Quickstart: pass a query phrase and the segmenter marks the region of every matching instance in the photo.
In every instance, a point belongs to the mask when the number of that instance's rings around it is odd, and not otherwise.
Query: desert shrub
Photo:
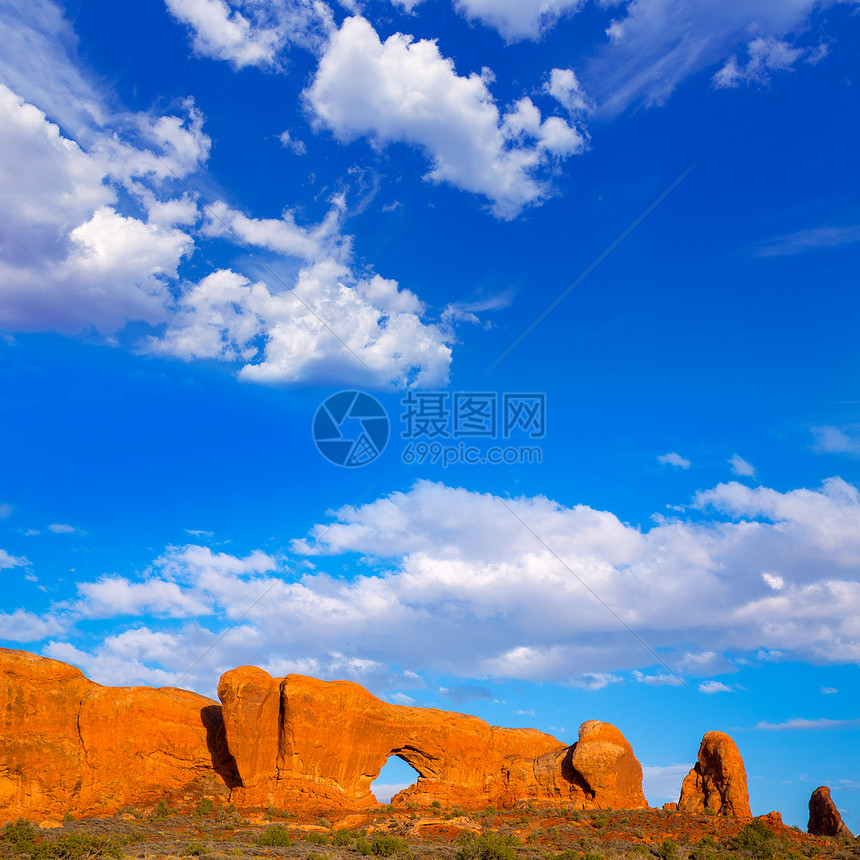
[[[457,860],[515,860],[516,856],[512,846],[512,839],[492,832],[481,835],[470,833],[464,834],[460,837],[456,855]]]
[[[331,844],[331,839],[327,835],[319,833],[312,832],[307,834],[303,837],[306,842],[317,845],[325,846]]]
[[[356,850],[364,856],[392,857],[394,856],[407,858],[412,856],[407,844],[404,840],[391,836],[384,836],[378,837],[372,840],[362,836],[356,842]]]
[[[57,840],[44,841],[37,844],[31,850],[31,860],[91,860],[104,857],[119,858],[123,856],[121,844],[115,837],[100,836],[83,833],[61,835]]]
[[[272,825],[259,835],[257,842],[258,846],[271,847],[289,847],[291,843],[289,832],[285,828],[280,825]]]
[[[657,850],[662,860],[675,860],[678,852],[678,843],[671,839],[667,838],[660,845]]]
[[[775,854],[775,835],[762,820],[756,819],[744,826],[736,836],[729,840],[729,846],[734,850],[745,851],[758,860],[768,860]]]
[[[25,851],[29,851],[32,843],[37,834],[37,831],[31,822],[24,818],[20,818],[15,822],[11,822],[3,829],[2,839],[13,846],[16,851],[20,853]]]
[[[439,800],[435,800],[431,802],[431,807],[435,809],[441,809],[441,803]]]
[[[308,851],[306,855],[306,860],[329,860],[328,856],[318,852]]]
[[[583,860],[606,860],[601,854],[590,852],[586,852],[584,856]]]
[[[69,823],[75,821],[74,816],[72,813],[68,812],[64,815],[63,822],[65,823]]]
[[[182,850],[181,854],[187,856],[199,856],[206,853],[206,848],[202,843],[196,842],[191,842]]]
[[[579,853],[571,849],[566,849],[558,853],[554,853],[550,852],[546,855],[545,860],[580,860],[580,856]]]
[[[343,829],[337,831],[333,834],[332,841],[335,846],[341,847],[350,845],[353,840],[353,834],[347,830]]]
[[[194,813],[200,816],[211,814],[215,809],[215,802],[210,798],[206,798],[204,797],[198,802]]]
[[[150,814],[150,819],[155,820],[164,820],[172,813],[167,803],[164,799],[161,799]]]

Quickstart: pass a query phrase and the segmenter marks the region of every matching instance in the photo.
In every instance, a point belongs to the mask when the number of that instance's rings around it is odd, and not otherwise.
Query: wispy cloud
[[[725,692],[735,692],[732,688],[718,681],[711,680],[706,682],[700,683],[698,687],[699,691],[705,694],[713,694]]]
[[[791,255],[818,250],[835,248],[846,245],[860,242],[860,225],[850,225],[839,227],[824,226],[802,230],[768,240],[759,245],[757,252],[759,256],[765,257]]]
[[[782,723],[773,723],[765,721],[761,721],[754,726],[755,729],[774,731],[790,731],[823,730],[845,728],[860,725],[860,719],[841,719],[837,720],[826,718],[812,719],[794,718]]]
[[[753,477],[755,474],[755,467],[737,454],[735,454],[727,461],[731,466],[735,475],[746,477]]]

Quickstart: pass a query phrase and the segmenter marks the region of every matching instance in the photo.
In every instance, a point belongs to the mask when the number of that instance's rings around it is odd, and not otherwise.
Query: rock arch
[[[363,807],[376,803],[369,787],[390,755],[399,755],[420,774],[416,784],[398,795],[398,802],[443,800],[449,803],[510,805],[522,799],[571,803],[586,808],[647,808],[641,788],[642,770],[628,743],[615,727],[595,720],[583,724],[578,743],[571,747],[539,730],[495,728],[476,717],[434,709],[399,706],[381,701],[357,684],[344,681],[327,682],[293,674],[277,680],[256,667],[241,667],[224,674],[219,685],[227,743],[235,759],[242,786],[234,791],[244,803],[278,806],[315,800],[343,807]]]

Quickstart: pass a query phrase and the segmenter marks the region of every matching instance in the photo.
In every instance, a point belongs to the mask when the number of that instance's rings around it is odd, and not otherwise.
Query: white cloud
[[[176,146],[187,132],[173,123],[154,122],[148,127],[172,152],[163,164],[154,153],[134,150],[140,157],[135,165],[131,149],[107,142],[93,154],[86,154],[76,143],[63,137],[43,113],[0,84],[0,146],[7,155],[0,166],[0,181],[4,188],[0,216],[4,228],[0,248],[0,327],[30,330],[51,329],[74,331],[93,327],[104,333],[114,332],[131,319],[158,323],[166,317],[165,303],[169,296],[164,279],[175,275],[178,264],[193,246],[190,237],[177,229],[124,216],[116,211],[117,194],[107,183],[109,176],[131,181],[136,170],[151,174],[170,166],[180,169],[175,156]]]
[[[305,155],[307,152],[307,148],[304,142],[301,140],[294,138],[287,129],[278,136],[278,138],[284,147],[289,149],[298,155]]]
[[[437,386],[446,384],[452,352],[447,344],[450,335],[439,327],[421,322],[422,305],[413,294],[378,276],[348,284],[352,277],[346,268],[335,263],[321,263],[300,270],[295,289],[273,294],[263,282],[252,284],[245,277],[229,270],[216,271],[186,290],[163,336],[150,339],[145,347],[150,352],[177,356],[183,359],[206,358],[244,362],[238,378],[265,384],[342,383],[374,387]]]
[[[735,453],[727,462],[731,465],[733,473],[739,476],[751,477],[755,475],[755,468],[748,462]]]
[[[286,45],[293,44],[317,51],[333,24],[331,11],[327,5],[319,0],[245,0],[230,4],[224,0],[165,0],[168,10],[175,19],[188,26],[192,34],[194,51],[199,55],[227,61],[237,69],[250,66],[275,67],[281,65],[281,54]]]
[[[691,462],[675,452],[671,452],[657,457],[658,461],[664,465],[671,465],[679,468],[686,469],[690,468]]]
[[[10,517],[13,511],[12,505],[4,503],[5,504],[0,504],[0,519],[4,519]]]
[[[9,642],[25,643],[38,641],[50,636],[65,632],[68,625],[54,616],[36,614],[22,609],[18,609],[10,613],[0,613],[0,639]]]
[[[759,62],[766,71],[768,62],[777,65],[786,62],[788,46],[782,47],[784,36],[805,30],[814,11],[832,4],[831,0],[747,0],[743,2],[708,0],[692,3],[681,0],[631,0],[608,28],[609,43],[597,53],[586,69],[586,81],[602,112],[611,116],[640,101],[650,106],[663,104],[685,78],[724,61],[741,45],[755,44]],[[807,57],[813,61],[819,53],[816,48]],[[730,79],[732,72],[726,71],[726,80]],[[745,72],[738,67],[738,75]]]
[[[856,435],[850,435],[843,430],[833,426],[823,426],[812,429],[816,440],[812,448],[821,453],[828,453],[845,454],[853,456],[860,456],[860,438]]]
[[[544,85],[543,90],[557,100],[571,116],[581,116],[592,110],[594,106],[583,89],[574,71],[568,68],[563,69],[553,68],[550,73],[550,78]]]
[[[8,569],[21,566],[26,566],[31,563],[24,557],[13,556],[3,549],[0,549],[0,569]]]
[[[5,189],[0,204],[0,327],[23,330],[88,331],[113,334],[134,320],[165,328],[143,340],[142,349],[187,359],[210,358],[241,363],[240,378],[266,384],[355,384],[370,387],[446,384],[451,358],[452,328],[423,321],[424,306],[412,292],[376,275],[357,276],[350,268],[351,239],[341,233],[345,201],[338,197],[320,225],[301,226],[290,209],[277,219],[254,219],[216,200],[199,230],[204,238],[259,248],[274,256],[263,283],[229,270],[214,271],[193,284],[181,280],[179,266],[196,250],[192,232],[200,218],[196,201],[184,190],[177,195],[176,180],[204,167],[211,147],[200,113],[189,100],[167,115],[121,113],[105,108],[116,100],[102,94],[78,72],[72,30],[52,4],[36,0],[31,13],[13,1],[0,10],[0,35],[6,34],[31,76],[15,75],[15,66],[0,58],[0,67],[77,131],[78,141],[66,137],[44,112],[0,84],[0,184]],[[246,2],[235,16],[224,3],[202,0],[177,1],[184,11],[214,21],[223,11],[235,27],[246,14],[252,36],[266,20],[292,40],[304,39],[293,16],[322,20],[328,14],[323,4]],[[556,124],[544,124],[546,150],[566,145]],[[57,91],[87,108],[69,113]],[[259,272],[261,257],[257,253],[247,263]]]
[[[780,576],[764,572],[762,574],[762,578],[769,587],[775,591],[779,591],[783,589],[784,585],[784,579]]]
[[[757,37],[748,43],[747,48],[748,59],[746,63],[739,63],[736,56],[730,57],[725,64],[712,78],[714,87],[720,89],[733,88],[754,83],[763,84],[769,83],[771,72],[791,70],[796,62],[808,54],[807,50],[793,47],[784,40],[772,37]]]
[[[497,30],[503,38],[510,42],[526,39],[537,39],[544,32],[554,26],[561,15],[577,13],[585,4],[585,0],[455,0],[455,5],[459,12],[471,20],[476,20]]]
[[[665,685],[674,686],[680,686],[683,682],[679,676],[670,673],[646,674],[634,669],[633,676],[637,682],[653,686],[661,686]]]
[[[825,687],[827,686],[819,688],[822,695],[831,695],[839,693],[838,689],[831,687]]]
[[[698,690],[705,694],[713,694],[723,692],[734,692],[732,688],[720,682],[712,680],[698,684]]]
[[[426,179],[447,184],[488,197],[498,218],[515,218],[526,206],[540,203],[551,191],[541,175],[555,160],[585,150],[587,140],[579,130],[558,117],[543,118],[528,97],[519,100],[503,117],[486,86],[490,74],[458,76],[452,61],[442,56],[435,41],[419,40],[397,33],[382,42],[370,23],[361,17],[351,17],[334,33],[305,96],[316,117],[317,124],[331,129],[340,140],[349,141],[366,135],[377,147],[400,142],[420,146],[432,164]]]
[[[48,530],[55,534],[72,534],[78,531],[75,527],[68,524],[56,523],[48,526]]]
[[[671,671],[703,677],[700,690],[710,693],[733,689],[708,677],[737,669],[725,652],[834,664],[860,661],[860,493],[837,478],[817,490],[778,491],[729,483],[698,494],[696,504],[702,513],[692,521],[660,522],[646,531],[621,522],[614,514],[582,506],[566,507],[542,497],[506,499],[424,481],[354,509],[346,507],[292,548],[314,557],[314,568],[285,569],[273,556],[258,552],[243,558],[197,546],[168,550],[137,578],[114,576],[79,584],[79,600],[52,607],[43,617],[56,625],[107,617],[140,619],[150,630],[103,642],[92,654],[93,665],[109,675],[124,661],[137,673],[139,666],[181,674],[231,624],[237,625],[194,667],[189,684],[240,663],[260,664],[277,674],[291,670],[324,677],[349,677],[382,689],[402,691],[421,683],[415,672],[447,672],[459,678],[491,677],[560,682],[596,690],[619,681],[627,670],[642,684],[672,684]],[[343,555],[362,557],[372,568],[346,578],[326,573],[326,558]],[[619,621],[637,632],[671,667],[662,666]],[[174,646],[152,654],[158,635],[175,637]],[[760,576],[763,569],[783,580],[777,592]],[[584,583],[613,610],[596,603]],[[518,522],[511,510],[547,544]]]

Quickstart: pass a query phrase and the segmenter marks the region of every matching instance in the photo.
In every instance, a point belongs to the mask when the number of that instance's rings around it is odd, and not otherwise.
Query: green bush
[[[325,846],[331,844],[331,839],[327,835],[314,832],[310,832],[303,837],[306,842],[317,845]]]
[[[61,835],[57,840],[39,842],[33,847],[31,853],[31,860],[91,860],[104,857],[121,858],[123,854],[120,842],[114,837],[101,836],[82,833]]]
[[[336,831],[333,835],[332,840],[334,845],[341,847],[350,845],[353,840],[353,834],[347,830],[343,829]]]
[[[435,800],[431,803],[431,807],[435,809],[441,809],[441,803],[439,800]]]
[[[198,802],[195,810],[195,814],[201,816],[213,813],[215,810],[215,802],[210,798],[206,798],[204,797]]]
[[[756,819],[744,826],[738,835],[729,840],[729,846],[734,850],[739,850],[747,852],[757,860],[768,860],[774,856],[775,850],[775,835],[762,820]]]
[[[270,847],[289,847],[291,843],[289,833],[286,828],[279,825],[272,825],[265,830],[257,839],[257,844],[261,846]]]
[[[675,860],[678,850],[678,844],[674,840],[667,838],[662,842],[657,850],[662,860]]]
[[[74,821],[75,820],[73,814],[69,812],[68,812],[64,815],[63,822],[65,823],[69,823]]]
[[[201,843],[194,842],[190,843],[182,850],[181,854],[187,856],[199,856],[206,853],[206,847]]]
[[[356,842],[356,850],[365,857],[372,853],[372,845],[369,839],[361,835]]]
[[[318,852],[308,851],[306,855],[306,860],[329,860],[328,856]]]
[[[149,817],[153,820],[164,820],[172,813],[167,803],[164,799],[161,799],[151,813]]]
[[[584,856],[583,860],[605,860],[605,858],[600,854],[590,852],[586,852]]]
[[[31,822],[24,818],[20,818],[15,822],[11,822],[7,824],[3,831],[2,839],[11,844],[18,853],[22,853],[30,850],[33,841],[37,835],[37,831]]]
[[[460,837],[456,855],[457,860],[515,860],[516,855],[512,847],[512,840],[508,837],[504,837],[491,832],[481,835],[470,833],[464,834]]]

